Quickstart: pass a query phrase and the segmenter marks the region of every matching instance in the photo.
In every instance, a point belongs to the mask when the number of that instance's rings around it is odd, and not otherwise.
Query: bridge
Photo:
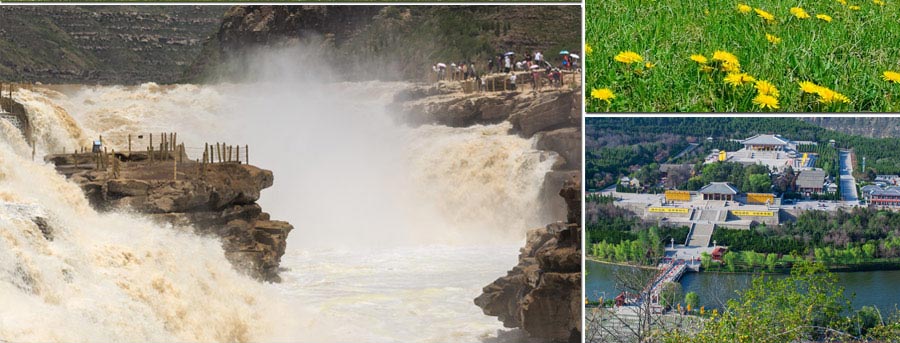
[[[652,304],[658,305],[659,296],[663,286],[667,283],[679,281],[687,270],[687,267],[681,259],[668,262],[663,262],[658,266],[659,272],[652,281],[648,284],[647,288],[649,292]]]

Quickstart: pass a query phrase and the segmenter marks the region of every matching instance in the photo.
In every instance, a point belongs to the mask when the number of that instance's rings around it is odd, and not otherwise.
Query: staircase
[[[691,234],[689,235],[689,239],[688,246],[704,247],[708,247],[716,224],[699,223],[695,223],[692,227]]]

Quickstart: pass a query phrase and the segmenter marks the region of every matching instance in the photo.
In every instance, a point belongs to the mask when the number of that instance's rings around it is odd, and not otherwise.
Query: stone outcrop
[[[293,228],[288,222],[272,220],[256,202],[260,196],[260,191],[273,185],[273,172],[248,165],[233,163],[205,164],[201,174],[201,164],[194,162],[179,163],[178,180],[172,180],[173,161],[154,162],[142,161],[121,162],[118,178],[111,171],[94,170],[90,162],[91,154],[73,155],[51,155],[48,160],[56,164],[58,170],[80,185],[93,206],[101,210],[129,210],[139,212],[159,222],[193,229],[196,233],[220,238],[226,256],[237,268],[260,280],[276,282],[280,281],[278,274],[280,260],[285,251],[287,236]],[[86,170],[72,170],[72,165],[85,166]],[[140,157],[119,155],[120,160]]]
[[[508,272],[506,276],[501,277],[483,289],[483,293],[474,300],[475,304],[481,308],[485,314],[498,317],[506,327],[523,329],[531,336],[554,342],[580,342],[582,329],[581,324],[582,315],[581,308],[581,262],[582,250],[580,221],[581,217],[581,192],[579,183],[573,180],[566,182],[560,194],[569,206],[567,223],[555,223],[528,232],[526,244],[520,251],[519,263]]]

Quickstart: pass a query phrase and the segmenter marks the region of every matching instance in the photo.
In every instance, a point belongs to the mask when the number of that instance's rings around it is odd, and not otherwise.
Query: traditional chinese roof
[[[739,193],[738,189],[732,185],[726,182],[712,182],[699,190],[699,193],[704,194],[730,194],[735,195]]]
[[[827,173],[823,170],[816,169],[812,170],[807,170],[801,171],[796,182],[799,188],[823,188],[824,183],[827,176]]]
[[[789,141],[784,139],[779,136],[775,135],[757,135],[741,141],[742,144],[747,145],[785,145],[789,144]]]

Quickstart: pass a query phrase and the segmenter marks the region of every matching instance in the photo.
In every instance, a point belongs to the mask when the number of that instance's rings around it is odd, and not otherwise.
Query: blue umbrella
[[[558,54],[563,55],[567,55],[570,53],[566,50],[563,50]]]

